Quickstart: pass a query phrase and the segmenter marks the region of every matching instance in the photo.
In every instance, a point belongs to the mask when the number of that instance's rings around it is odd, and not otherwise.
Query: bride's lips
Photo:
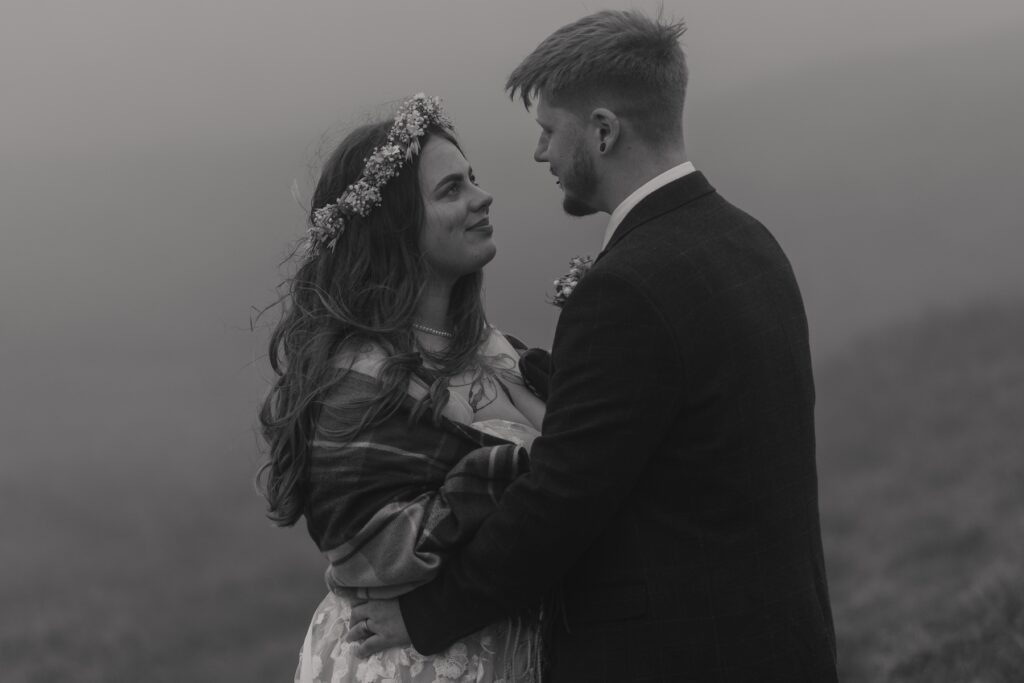
[[[489,218],[485,218],[467,228],[467,232],[470,231],[474,231],[485,232],[489,234],[493,233],[493,227],[490,222]]]

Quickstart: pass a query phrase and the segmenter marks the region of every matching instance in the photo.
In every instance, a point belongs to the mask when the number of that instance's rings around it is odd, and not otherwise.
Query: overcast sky
[[[549,343],[556,313],[543,298],[570,255],[599,250],[604,216],[579,221],[560,214],[558,189],[531,157],[537,130],[531,115],[507,100],[502,88],[506,75],[538,42],[559,26],[594,10],[624,3],[454,0],[391,2],[224,0],[47,2],[6,0],[0,30],[0,292],[6,346],[74,353],[97,347],[142,354],[157,348],[201,355],[246,353],[249,307],[267,304],[282,273],[277,263],[302,229],[302,210],[291,197],[292,183],[307,197],[319,157],[340,134],[390,102],[421,90],[444,97],[482,184],[493,193],[499,255],[488,271],[488,306],[493,321],[542,345]],[[684,43],[692,69],[686,132],[691,157],[726,196],[767,223],[790,253],[808,301],[816,347],[823,354],[880,325],[940,305],[1019,287],[1011,251],[1020,246],[1019,186],[1024,3],[1014,1],[882,0],[672,1],[664,3],[665,13],[688,22]],[[653,11],[659,4],[640,2],[631,5]],[[961,204],[943,204],[963,190]]]
[[[457,116],[482,109],[501,96],[504,77],[527,52],[555,28],[590,11],[607,7],[657,8],[657,3],[502,1],[483,0],[280,2],[273,0],[182,0],[174,2],[5,0],[0,39],[4,112],[0,135],[5,150],[36,156],[98,152],[164,142],[214,142],[221,138],[265,139],[269,135],[319,128],[420,88],[445,94]],[[696,0],[663,3],[667,15],[685,18],[692,30],[684,37],[695,78],[706,95],[807,65],[880,53],[908,53],[945,44],[977,41],[1024,26],[1024,4],[1011,0],[860,0],[856,3],[815,0],[777,0],[767,3],[744,0]],[[503,122],[488,121],[493,135]],[[520,120],[509,107],[506,120]]]

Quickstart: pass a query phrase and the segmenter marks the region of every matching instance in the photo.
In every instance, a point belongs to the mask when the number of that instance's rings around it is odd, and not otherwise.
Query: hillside
[[[262,519],[260,502],[248,486],[254,465],[252,435],[225,430],[223,419],[232,414],[241,426],[251,418],[234,403],[238,396],[190,374],[187,365],[124,372],[123,360],[106,368],[81,366],[68,376],[61,421],[29,410],[7,433],[10,466],[0,484],[9,514],[0,519],[0,532],[16,551],[0,567],[0,665],[6,682],[73,680],[84,683],[136,680],[142,673],[147,681],[284,680],[290,675],[306,623],[322,592],[321,562],[302,529],[276,530]],[[1009,672],[1024,670],[1024,558],[1017,548],[1024,525],[1024,304],[976,306],[883,330],[817,370],[821,505],[844,680],[848,683],[1011,681]],[[160,386],[165,413],[144,405],[125,410],[142,386]],[[75,446],[57,452],[54,442]]]
[[[1024,526],[1024,316],[1022,304],[990,304],[934,316],[875,335],[819,370],[819,460],[824,532],[844,679],[850,683],[890,680],[936,683],[971,680],[1016,681],[1024,667],[1024,552],[1019,545]]]
[[[1014,67],[1024,61],[1024,44],[1010,27],[985,43],[958,42],[906,53],[865,55],[849,62],[821,62],[701,99],[702,89],[712,89],[695,74],[687,126],[689,152],[724,196],[765,223],[781,241],[800,278],[817,350],[834,353],[865,332],[941,306],[962,306],[998,290],[1024,297],[1024,275],[1018,255],[1024,250],[1024,227],[1019,198],[1024,139],[1015,129],[1024,116],[1024,89],[1007,85],[1020,81]]]

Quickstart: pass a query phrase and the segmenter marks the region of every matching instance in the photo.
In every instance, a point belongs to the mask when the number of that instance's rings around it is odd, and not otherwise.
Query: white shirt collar
[[[695,171],[695,166],[688,161],[673,167],[654,177],[638,188],[622,201],[611,214],[603,242],[602,249],[606,248],[616,229],[629,212],[646,197],[661,187]]]

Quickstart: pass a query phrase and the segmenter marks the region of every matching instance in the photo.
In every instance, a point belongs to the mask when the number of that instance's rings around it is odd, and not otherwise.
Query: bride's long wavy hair
[[[448,396],[442,378],[473,365],[487,326],[481,301],[482,271],[459,278],[450,296],[449,319],[454,338],[445,353],[430,354],[416,346],[411,324],[429,271],[418,244],[426,212],[418,182],[419,155],[415,156],[382,190],[383,202],[366,217],[351,217],[333,250],[323,249],[316,257],[302,259],[295,274],[282,285],[281,316],[269,342],[269,362],[276,378],[258,413],[269,454],[257,475],[257,484],[268,501],[268,517],[280,525],[292,525],[300,519],[307,506],[311,448],[324,400],[345,376],[336,363],[339,351],[374,346],[386,355],[380,374],[381,390],[374,399],[360,406],[347,434],[332,434],[331,438],[343,438],[390,417],[400,408],[414,374],[427,383],[429,390],[411,419],[417,419],[428,407],[437,421]],[[365,159],[386,140],[392,120],[357,127],[339,145],[325,164],[313,196],[310,213],[336,200],[361,175]],[[459,146],[448,131],[431,127],[421,142],[438,135]],[[433,371],[424,369],[423,357],[429,357]]]

